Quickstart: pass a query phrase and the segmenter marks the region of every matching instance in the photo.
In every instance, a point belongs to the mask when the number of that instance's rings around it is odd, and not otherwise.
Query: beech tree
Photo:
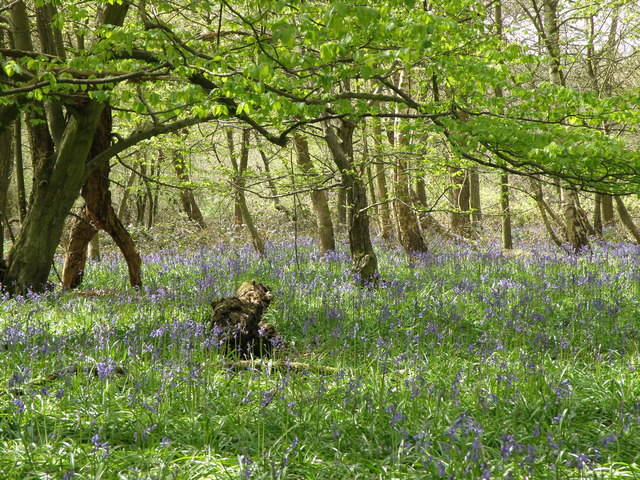
[[[283,147],[300,128],[312,129],[325,139],[342,180],[349,213],[347,221],[354,274],[365,284],[378,278],[377,260],[370,237],[366,186],[352,156],[352,129],[365,118],[393,118],[416,122],[421,134],[446,138],[453,153],[463,159],[516,174],[541,175],[563,186],[604,193],[637,193],[639,154],[625,139],[598,127],[610,121],[631,128],[638,122],[638,106],[632,91],[598,95],[555,82],[531,86],[537,68],[550,58],[547,53],[531,54],[513,39],[499,36],[486,21],[490,14],[483,2],[442,0],[425,4],[409,0],[360,2],[340,1],[289,3],[279,0],[250,3],[226,1],[108,3],[60,1],[33,4],[19,0],[12,2],[8,10],[14,45],[0,49],[0,136],[24,113],[36,147],[32,200],[19,235],[8,254],[2,280],[5,287],[20,290],[45,286],[65,218],[89,175],[112,157],[142,140],[198,123],[233,117],[270,142]],[[140,120],[140,130],[117,132],[120,138],[100,154],[87,158],[105,104],[122,116],[155,118],[152,124]],[[412,81],[402,86],[396,80],[402,74]],[[31,28],[36,24],[51,25],[44,29]],[[502,96],[492,94],[500,87]]]

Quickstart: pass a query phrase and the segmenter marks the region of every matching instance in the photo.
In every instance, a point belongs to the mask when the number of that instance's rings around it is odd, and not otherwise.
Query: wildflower
[[[20,398],[15,398],[13,402],[14,404],[17,408],[17,413],[22,413],[25,411],[26,407],[22,399]]]

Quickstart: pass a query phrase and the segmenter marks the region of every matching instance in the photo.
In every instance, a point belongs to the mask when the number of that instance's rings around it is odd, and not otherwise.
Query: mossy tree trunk
[[[352,149],[352,136],[355,125],[352,121],[341,120],[338,132],[329,124],[324,125],[325,139],[330,150],[334,161],[341,174],[343,185],[346,195],[346,202],[349,207],[347,221],[350,249],[352,261],[352,270],[357,277],[358,282],[362,285],[377,284],[378,276],[377,257],[373,249],[369,227],[369,217],[367,211],[368,204],[365,184],[358,175],[351,155]]]
[[[21,230],[7,256],[6,265],[2,280],[5,289],[15,292],[25,292],[29,289],[42,290],[46,287],[55,252],[61,236],[65,220],[74,203],[87,176],[85,164],[104,105],[88,98],[76,98],[67,107],[67,119],[57,147],[53,150],[49,145],[44,148],[37,147],[40,153],[48,152],[36,158],[34,165],[34,178],[31,204],[22,226]],[[129,7],[128,3],[103,5],[98,12],[98,25],[122,25]],[[18,18],[21,34],[12,27],[14,38],[18,35],[30,35],[30,28],[24,29],[22,23],[25,18],[22,0],[13,3],[9,13],[12,18]],[[47,142],[52,143],[50,137]]]

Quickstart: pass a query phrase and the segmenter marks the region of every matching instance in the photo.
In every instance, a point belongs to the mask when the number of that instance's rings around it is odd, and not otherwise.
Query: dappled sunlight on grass
[[[243,248],[207,248],[162,251],[144,256],[144,288],[136,293],[121,282],[126,268],[113,257],[89,264],[82,290],[6,300],[0,306],[0,344],[4,352],[0,383],[0,472],[4,478],[181,478],[596,478],[634,478],[640,447],[640,367],[638,317],[638,247],[599,245],[589,256],[575,257],[543,248],[530,255],[504,255],[498,250],[450,246],[410,262],[400,251],[380,249],[382,285],[377,290],[357,289],[349,272],[349,256],[343,251],[323,257],[314,252],[312,242],[300,241],[296,253],[290,244],[271,244],[264,260]],[[286,339],[286,348],[269,360],[253,364],[222,357],[206,324],[212,300],[232,294],[238,283],[254,278],[270,286],[275,300],[266,316]]]

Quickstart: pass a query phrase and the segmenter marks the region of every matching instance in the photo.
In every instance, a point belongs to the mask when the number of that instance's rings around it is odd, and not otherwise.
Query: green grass
[[[302,243],[296,257],[291,244],[274,245],[262,261],[243,249],[166,250],[145,257],[144,288],[139,294],[125,288],[125,267],[113,257],[89,265],[83,289],[107,289],[103,295],[59,293],[5,300],[0,307],[1,362],[0,387],[0,479],[116,479],[489,478],[640,478],[640,357],[638,353],[638,249],[622,246],[598,246],[592,254],[578,259],[542,249],[516,257],[449,246],[410,265],[398,251],[380,249],[383,282],[379,290],[358,290],[350,277],[347,254],[318,258],[310,244]],[[287,347],[270,362],[242,370],[220,355],[208,333],[209,301],[231,294],[238,283],[253,277],[272,287],[275,301],[267,315],[286,339]]]

